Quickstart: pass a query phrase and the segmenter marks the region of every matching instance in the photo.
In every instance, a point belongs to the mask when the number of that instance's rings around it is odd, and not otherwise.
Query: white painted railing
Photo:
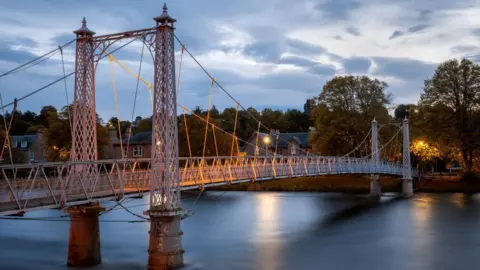
[[[5,166],[0,166],[0,215],[4,215],[44,208],[60,208],[72,205],[104,200],[135,196],[149,191],[151,179],[150,168],[150,159],[129,159],[127,160],[107,160],[84,162],[57,162],[30,164],[17,164]],[[401,164],[385,162],[374,164],[370,159],[308,156],[294,157],[209,157],[204,159],[200,158],[180,158],[180,188],[184,190],[244,182],[295,177],[336,174],[384,174],[402,176],[403,168]]]

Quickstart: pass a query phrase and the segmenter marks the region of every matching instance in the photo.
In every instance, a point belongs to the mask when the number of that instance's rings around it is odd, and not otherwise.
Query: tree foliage
[[[375,118],[380,122],[387,122],[390,118],[386,107],[390,102],[391,98],[390,94],[385,93],[386,83],[381,81],[364,76],[359,77],[349,76],[338,76],[329,81],[324,85],[323,90],[317,99],[317,104],[311,116],[314,121],[316,132],[311,135],[310,139],[313,145],[313,151],[325,155],[344,155],[356,147],[367,135],[370,129],[370,123]],[[369,149],[359,149],[359,151],[366,151]]]
[[[453,59],[440,64],[436,69],[432,78],[425,81],[424,91],[421,96],[420,104],[421,104],[425,113],[424,122],[427,126],[427,134],[431,139],[448,143],[455,147],[457,147],[461,154],[465,168],[468,172],[472,170],[475,151],[480,148],[480,142],[478,138],[480,134],[480,66],[466,59],[460,61]]]

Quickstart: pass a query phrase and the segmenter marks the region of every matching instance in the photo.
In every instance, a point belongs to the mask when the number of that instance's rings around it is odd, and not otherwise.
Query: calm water
[[[477,269],[480,264],[480,197],[457,194],[444,194],[440,195],[418,194],[412,199],[406,200],[387,197],[376,203],[370,203],[362,196],[335,194],[303,193],[289,193],[209,192],[195,202],[196,197],[184,198],[184,207],[195,211],[194,215],[183,221],[185,257],[186,266],[181,269],[260,269],[264,270],[287,269]],[[68,240],[68,222],[30,221],[10,221],[0,220],[0,269],[65,269]],[[145,269],[147,258],[147,242],[148,223],[105,223],[101,224],[101,239],[103,264],[93,269]],[[136,218],[122,210],[114,210],[102,216],[101,220],[131,220]],[[147,208],[146,207],[147,198],[128,201],[125,206],[136,206],[130,210],[140,213]],[[50,210],[28,213],[28,217],[61,215],[61,211]]]

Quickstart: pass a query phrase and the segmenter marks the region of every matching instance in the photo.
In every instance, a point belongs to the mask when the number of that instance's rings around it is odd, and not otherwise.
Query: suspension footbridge
[[[145,214],[151,222],[148,269],[162,269],[182,264],[183,258],[180,223],[184,211],[181,202],[181,190],[196,189],[240,183],[310,176],[345,174],[363,174],[372,176],[371,195],[381,196],[379,175],[397,176],[403,180],[403,192],[405,196],[413,196],[412,179],[416,173],[411,169],[410,152],[409,124],[407,119],[397,125],[398,131],[392,138],[402,137],[402,162],[381,161],[381,154],[392,140],[379,146],[379,123],[373,119],[371,129],[365,139],[357,148],[369,146],[369,153],[361,157],[342,156],[334,157],[309,154],[286,156],[267,151],[250,156],[235,155],[234,147],[238,150],[238,138],[236,134],[237,114],[233,132],[227,132],[215,126],[210,119],[210,110],[205,117],[198,116],[205,124],[205,137],[202,157],[179,157],[178,144],[178,108],[185,112],[188,108],[178,104],[177,94],[184,51],[203,69],[210,80],[211,88],[216,85],[234,101],[238,108],[245,108],[218,83],[208,71],[198,62],[174,33],[176,20],[171,17],[165,5],[162,14],[154,18],[155,27],[99,36],[88,28],[85,18],[80,29],[74,31],[76,39],[56,49],[63,53],[62,49],[74,42],[76,46],[75,71],[27,95],[2,106],[2,110],[27,98],[75,74],[73,109],[71,118],[72,134],[70,161],[27,164],[12,164],[0,166],[0,215],[13,215],[45,208],[66,210],[71,216],[68,264],[73,265],[89,265],[101,263],[98,232],[98,214],[104,210],[98,203],[104,200],[119,200],[147,193],[150,197],[150,209]],[[130,72],[151,90],[152,124],[151,158],[104,160],[98,160],[95,90],[95,71],[101,59],[109,56],[110,62],[119,62],[111,55],[134,41],[141,42],[151,55],[154,64],[153,85],[141,78],[140,73]],[[215,130],[231,135],[232,147],[230,156],[210,156],[205,155],[207,131],[211,127],[215,137]],[[180,44],[181,57],[179,70],[176,77],[175,58],[175,41]],[[121,46],[115,45],[119,40],[131,40]],[[27,63],[9,72],[16,72],[26,67]],[[250,115],[258,122],[258,126],[268,130],[262,123]],[[187,131],[187,141],[190,152],[190,142]],[[8,135],[5,147],[9,146]],[[184,126],[188,127],[187,119]]]

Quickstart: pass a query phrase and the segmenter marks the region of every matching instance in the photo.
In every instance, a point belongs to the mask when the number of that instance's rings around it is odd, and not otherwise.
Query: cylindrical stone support
[[[106,209],[101,207],[98,203],[92,203],[87,205],[73,206],[66,209],[71,216],[67,266],[89,266],[99,264],[101,263],[100,236],[98,216],[100,212],[104,211]]]
[[[404,197],[412,197],[414,195],[413,190],[413,188],[412,179],[403,179],[402,182],[402,192]]]
[[[370,196],[375,197],[380,197],[382,194],[381,189],[381,185],[379,180],[379,176],[377,175],[373,175],[370,184]]]
[[[157,270],[170,269],[179,266],[183,264],[183,254],[184,252],[182,244],[182,237],[183,233],[180,226],[181,219],[181,215],[162,216],[162,214],[155,214],[155,211],[148,211],[151,219],[151,227],[149,232],[148,267],[149,270]]]

